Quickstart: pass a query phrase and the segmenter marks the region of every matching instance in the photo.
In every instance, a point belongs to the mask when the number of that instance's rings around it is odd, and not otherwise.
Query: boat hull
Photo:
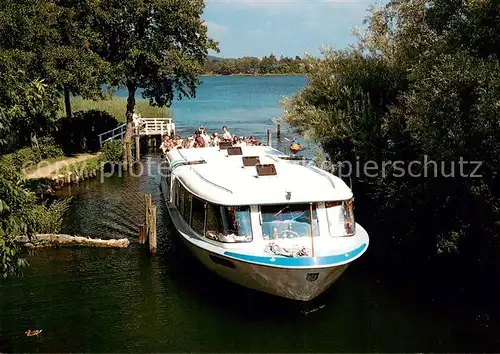
[[[341,276],[348,266],[348,264],[326,268],[305,268],[305,269],[272,267],[260,265],[239,261],[210,252],[195,245],[184,239],[184,243],[197,259],[209,269],[221,277],[232,282],[248,288],[274,295],[294,300],[305,301],[309,301],[315,298],[325,291]]]
[[[203,242],[193,235],[193,231],[185,224],[176,208],[168,202],[168,189],[164,180],[161,186],[164,193],[166,205],[172,221],[184,244],[199,261],[207,268],[219,276],[240,286],[289,299],[303,301],[310,301],[324,292],[341,276],[348,267],[349,263],[327,266],[323,265],[318,267],[293,267],[265,265],[237,259],[225,255],[223,249],[216,251],[203,247]]]

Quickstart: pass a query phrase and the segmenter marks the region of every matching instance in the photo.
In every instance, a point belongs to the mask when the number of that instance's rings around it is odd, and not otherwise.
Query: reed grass
[[[126,99],[120,98],[116,98],[94,101],[80,98],[72,98],[71,103],[73,112],[81,111],[98,110],[105,111],[114,117],[120,122],[125,122],[126,104]],[[135,111],[143,117],[152,118],[158,118],[173,117],[170,109],[166,107],[161,108],[152,106],[150,106],[148,100],[140,99],[136,101]],[[61,99],[59,110],[59,115],[64,118],[65,115],[65,110],[64,101]]]

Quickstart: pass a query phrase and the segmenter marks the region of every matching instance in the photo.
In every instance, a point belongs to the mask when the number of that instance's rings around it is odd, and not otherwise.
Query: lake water
[[[71,211],[65,220],[63,232],[98,238],[130,238],[131,246],[127,249],[60,248],[44,250],[29,258],[31,266],[25,270],[23,277],[0,281],[0,352],[332,352],[435,352],[498,351],[499,341],[495,331],[487,327],[481,319],[473,323],[461,319],[460,310],[450,312],[409,295],[398,278],[390,282],[375,267],[369,253],[353,264],[327,292],[311,303],[304,304],[273,297],[236,286],[218,278],[198,264],[179,241],[170,221],[159,190],[159,176],[133,177],[129,175],[88,181],[61,191],[59,196],[73,196]],[[226,124],[234,131],[265,131],[269,126],[269,118],[279,115],[278,97],[298,91],[305,83],[302,77],[233,78],[206,78],[196,100],[176,104],[174,110],[178,124],[188,131],[201,122],[211,129]],[[138,225],[143,222],[143,195],[151,193],[158,206],[158,254],[152,258],[137,243]],[[40,337],[25,338],[24,333],[28,328],[44,330]],[[160,162],[159,156],[150,155],[153,168]]]
[[[221,130],[222,125],[227,125],[232,134],[265,137],[267,128],[275,128],[272,118],[281,116],[280,100],[284,97],[289,97],[304,87],[307,83],[307,78],[300,76],[272,76],[258,77],[236,76],[231,77],[217,76],[211,77],[201,77],[201,84],[198,89],[195,99],[185,99],[173,102],[172,109],[179,134],[193,134],[193,130],[203,124],[209,131]],[[282,136],[290,136],[293,132],[287,127],[283,125]],[[127,97],[127,93],[124,89],[115,94],[120,97]],[[136,98],[141,100],[141,95],[138,91]]]

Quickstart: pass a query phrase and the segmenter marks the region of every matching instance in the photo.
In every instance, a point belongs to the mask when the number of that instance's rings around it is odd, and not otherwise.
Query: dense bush
[[[396,255],[423,271],[421,267],[448,254],[466,268],[493,270],[492,262],[499,259],[500,189],[496,172],[500,163],[500,126],[498,118],[500,111],[500,64],[498,55],[500,8],[492,2],[466,2],[447,0],[431,3],[419,0],[407,2],[392,1],[387,6],[375,10],[367,22],[367,32],[360,35],[359,46],[345,51],[326,51],[324,60],[309,58],[306,63],[309,85],[293,98],[284,102],[286,120],[301,132],[319,141],[333,161],[349,161],[355,168],[358,161],[362,169],[354,172],[359,221],[367,226],[373,238],[372,247],[386,259],[388,254]],[[413,165],[412,174],[422,173],[421,178],[406,173],[400,177],[391,162],[402,161],[407,172],[411,161],[419,161],[422,165]],[[471,164],[465,165],[461,177],[459,163],[461,161],[482,161],[481,167],[477,172],[482,178],[465,177],[476,168]],[[374,161],[379,168],[375,176],[363,170],[366,161]],[[424,160],[435,161],[437,165],[428,164],[426,177]],[[455,177],[445,177],[455,165]],[[385,172],[382,167],[389,162]]]
[[[102,162],[116,163],[120,163],[123,152],[123,142],[119,140],[115,140],[117,141],[110,141],[105,143],[101,151],[102,151],[102,155],[101,156]]]
[[[27,147],[16,151],[16,152],[2,156],[2,162],[10,164],[20,170],[28,168],[35,165],[41,161],[45,159],[49,159],[56,158],[65,156],[62,150],[59,146],[54,144],[54,141],[50,138],[44,138],[39,141],[39,147]]]
[[[40,139],[39,140],[39,151],[41,159],[49,159],[56,158],[64,156],[64,153],[60,146],[56,145],[56,144],[55,140],[51,137],[45,137]]]
[[[52,201],[51,203],[45,202],[43,204],[35,205],[32,210],[34,221],[34,232],[43,234],[58,233],[60,230],[62,224],[63,218],[69,207],[72,198],[64,198],[66,199]]]
[[[8,163],[20,170],[28,168],[37,164],[41,161],[45,159],[57,158],[64,156],[62,149],[58,146],[54,144],[54,141],[50,138],[44,138],[39,140],[39,147],[28,147],[20,149],[13,153],[1,156],[4,163]]]
[[[71,119],[63,118],[60,121],[60,127],[56,137],[66,154],[71,154],[81,152],[97,152],[100,148],[98,135],[118,126],[118,121],[105,111],[91,110],[89,111],[79,111],[74,113]]]

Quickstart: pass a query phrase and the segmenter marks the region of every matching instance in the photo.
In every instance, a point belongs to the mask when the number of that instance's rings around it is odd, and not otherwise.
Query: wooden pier
[[[136,138],[145,137],[161,137],[168,134],[170,136],[175,134],[175,123],[173,122],[173,118],[147,118],[141,117],[140,126],[134,129],[134,135]],[[113,129],[98,135],[99,143],[101,148],[107,142],[113,140],[123,140],[126,132],[126,123],[125,123]]]

